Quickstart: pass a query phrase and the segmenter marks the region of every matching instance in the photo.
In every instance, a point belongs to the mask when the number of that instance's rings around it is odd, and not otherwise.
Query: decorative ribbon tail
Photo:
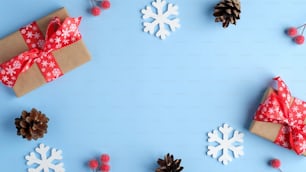
[[[279,101],[283,103],[280,104],[282,109],[284,113],[284,115],[288,115],[290,110],[291,103],[290,103],[293,97],[292,97],[288,87],[283,80],[279,77],[275,77],[274,79],[277,83],[277,93]]]
[[[294,130],[290,132],[289,135],[290,143],[292,151],[293,150],[299,155],[303,154],[306,150],[306,135],[303,130],[300,130],[295,128],[291,130]]]
[[[301,154],[297,147],[295,146],[295,142],[293,138],[293,133],[291,132],[289,132],[289,143],[291,147],[291,149],[295,151],[298,155]]]
[[[282,79],[279,76],[272,79],[275,80],[277,83],[277,90],[281,98],[285,101],[288,99],[289,96],[291,98],[292,97],[288,87]]]
[[[1,68],[0,75],[0,79],[4,85],[6,85],[9,87],[13,87],[15,84],[17,80],[17,79],[21,73],[26,71],[34,63],[34,59],[37,58],[38,55],[40,51],[39,50],[35,48],[25,52],[19,55],[14,57],[10,60],[0,65],[0,70]]]
[[[59,18],[57,17],[53,17],[55,18],[52,18],[49,24],[48,24],[46,33],[45,40],[48,40],[58,29],[59,27],[60,29],[61,23],[61,22]]]
[[[0,79],[3,84],[9,87],[13,87],[15,83],[15,81],[10,81],[8,77],[7,75],[6,77],[6,71],[4,70],[4,66],[2,65],[0,65]]]

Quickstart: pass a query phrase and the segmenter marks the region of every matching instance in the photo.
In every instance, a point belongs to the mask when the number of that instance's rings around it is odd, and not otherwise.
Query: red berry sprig
[[[93,16],[99,16],[101,13],[101,11],[99,7],[98,6],[94,6],[93,8],[92,6],[91,12]]]
[[[287,34],[291,37],[293,37],[297,35],[297,28],[295,27],[291,27],[287,29]]]
[[[109,9],[111,5],[110,1],[108,0],[103,0],[103,2],[102,0],[100,4],[101,8],[105,9]]]
[[[98,161],[94,159],[90,160],[88,164],[91,170],[92,169],[94,171],[96,171],[99,165]]]
[[[291,27],[286,30],[288,31],[286,31],[288,36],[292,37],[295,43],[299,45],[302,45],[304,43],[305,37],[303,35],[306,25],[305,23],[304,25],[297,27]],[[298,30],[299,30],[302,29],[302,31],[301,31],[299,35]]]
[[[107,154],[102,154],[100,158],[101,162],[104,163],[108,163],[110,160],[110,156]]]
[[[101,168],[100,167],[101,172],[109,172],[110,170],[110,164],[109,166],[110,156],[107,154],[102,154],[100,158],[100,159],[102,163]]]
[[[91,14],[94,16],[99,16],[101,13],[101,9],[98,7],[101,7],[103,9],[109,9],[111,5],[110,1],[108,0],[101,0],[103,1],[97,0],[90,0],[91,6]],[[100,2],[100,3],[98,6],[97,3]]]
[[[101,168],[100,169],[101,172],[109,172],[110,170],[110,165],[106,164],[102,164]]]
[[[281,168],[280,170],[281,162],[279,159],[273,159],[271,160],[270,160],[269,164],[274,168],[278,169],[280,172],[282,172]]]
[[[102,13],[101,12],[100,8],[96,5],[94,0],[90,0],[91,8],[91,10],[90,11],[93,16],[98,16]]]
[[[90,160],[88,164],[89,168],[94,172],[97,172],[99,170],[102,172],[109,172],[110,170],[110,164],[109,166],[110,156],[107,154],[102,154],[100,157],[100,164],[101,164],[99,168],[99,161],[95,159]]]
[[[303,44],[305,39],[303,35],[299,35],[295,37],[294,41],[298,44],[300,45]]]

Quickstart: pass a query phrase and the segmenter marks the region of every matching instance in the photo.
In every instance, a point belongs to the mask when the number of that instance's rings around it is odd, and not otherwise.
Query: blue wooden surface
[[[282,160],[282,170],[288,172],[300,172],[306,167],[304,158],[249,133],[248,128],[252,116],[263,92],[272,77],[279,75],[285,80],[295,96],[306,100],[306,67],[305,63],[306,45],[298,46],[283,32],[287,27],[300,25],[306,22],[305,2],[301,0],[281,1],[272,0],[263,2],[242,0],[242,13],[237,25],[224,29],[214,21],[212,8],[219,0],[204,1],[200,0],[181,1],[177,0],[170,0],[179,6],[181,28],[162,41],[142,31],[142,22],[140,10],[150,3],[150,0],[130,1],[111,0],[112,6],[110,10],[102,12],[100,17],[92,17],[87,11],[90,5],[88,0],[77,1],[69,0],[62,1],[50,0],[46,1],[29,0],[25,1],[4,1],[0,8],[0,38],[15,31],[20,27],[61,7],[66,7],[72,16],[84,16],[80,28],[85,42],[92,55],[92,61],[69,73],[54,82],[44,86],[21,98],[16,98],[12,90],[0,85],[0,135],[1,167],[3,171],[27,171],[24,156],[40,143],[62,149],[66,171],[90,171],[86,165],[87,161],[104,153],[110,153],[112,172],[132,171],[137,172],[152,172],[157,166],[155,161],[169,151],[182,160],[185,171],[216,171],[220,172],[231,171],[274,171],[266,162],[271,158],[276,157]],[[205,154],[207,150],[207,133],[225,122],[245,133],[244,156],[224,166]],[[43,111],[50,119],[48,133],[43,139],[29,142],[16,135],[14,120],[24,109],[29,110],[33,107]]]

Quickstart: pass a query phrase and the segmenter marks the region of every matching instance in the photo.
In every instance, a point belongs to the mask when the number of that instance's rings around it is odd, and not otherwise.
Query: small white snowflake
[[[21,31],[22,34],[25,34],[26,32],[25,28],[24,30],[23,28]]]
[[[273,108],[269,108],[268,112],[271,114],[274,113],[274,109]]]
[[[225,165],[227,165],[232,159],[231,152],[233,153],[234,157],[235,158],[239,158],[238,157],[243,155],[244,154],[243,150],[243,146],[239,145],[239,143],[242,143],[244,134],[236,130],[233,133],[233,128],[231,127],[227,124],[223,124],[223,127],[219,127],[219,130],[212,130],[214,131],[208,133],[208,142],[215,142],[218,144],[214,146],[208,146],[208,148],[207,155],[211,156],[215,159],[219,159],[217,160]],[[222,138],[220,135],[221,132]],[[217,157],[221,155],[219,158]]]
[[[77,28],[76,24],[71,24],[69,30],[70,32],[74,32]]]
[[[8,81],[8,77],[7,76],[3,76],[2,79],[4,81]]]
[[[62,48],[63,44],[56,44],[55,48],[56,46],[56,49],[58,49]]]
[[[297,118],[301,118],[303,116],[302,113],[298,112],[296,115]]]
[[[61,38],[60,37],[56,37],[55,40],[56,43],[60,43],[61,42]]]
[[[77,23],[81,22],[80,21],[80,17],[76,18],[74,18],[74,22]]]
[[[42,49],[44,47],[45,41],[43,40],[39,40],[37,43],[38,47]]]
[[[67,28],[65,29],[64,29],[61,36],[64,37],[65,40],[68,36],[69,37],[70,34],[68,33],[70,32]]]
[[[178,6],[170,3],[168,3],[164,0],[156,0],[152,2],[152,6],[156,9],[152,10],[151,6],[146,6],[146,8],[141,10],[142,15],[143,14],[142,18],[145,19],[152,19],[152,21],[143,23],[144,28],[144,32],[147,32],[152,35],[157,30],[155,36],[160,38],[161,39],[165,39],[170,33],[167,28],[169,27],[171,31],[175,31],[176,29],[180,27],[179,20],[178,18],[174,18],[178,15]],[[167,8],[166,6],[167,3]]]
[[[42,66],[46,67],[48,65],[48,61],[44,60],[43,60],[41,64],[42,64]]]
[[[25,29],[28,30],[32,28],[33,27],[32,24],[27,24],[29,25],[25,26]]]
[[[61,45],[63,44],[60,43],[56,44],[55,48],[58,49],[59,49],[63,46]]]
[[[54,75],[56,78],[60,76],[61,72],[58,68],[56,68],[52,70],[53,77]]]
[[[34,61],[37,63],[41,63],[42,59],[40,58],[36,58]]]
[[[12,81],[7,81],[8,87],[13,87],[13,83],[14,84]]]
[[[69,40],[65,39],[63,39],[63,43],[66,45],[69,44]]]
[[[61,36],[61,34],[62,34],[60,30],[57,30],[56,33],[57,36]]]
[[[19,69],[21,66],[20,60],[19,62],[18,60],[13,63],[14,68]]]
[[[40,35],[37,31],[34,35],[35,40],[36,39],[39,39],[40,37]]]
[[[62,152],[63,151],[52,148],[51,150],[51,152],[49,147],[44,145],[45,144],[40,144],[39,147],[35,148],[35,150],[40,156],[37,157],[35,152],[31,152],[29,155],[25,156],[25,158],[27,161],[27,165],[33,166],[33,168],[28,168],[28,172],[48,172],[51,170],[54,172],[64,172],[65,170],[63,167],[63,163],[62,163],[58,161],[62,160]],[[47,156],[50,155],[49,157]]]
[[[295,98],[295,103],[298,105],[300,105],[304,102],[299,99]]]
[[[300,109],[296,106],[295,106],[292,108],[293,112],[296,112]]]
[[[300,142],[301,150],[303,150],[304,153],[306,149],[306,141],[303,141],[301,144]]]
[[[15,68],[10,65],[6,68],[6,74],[12,76],[16,73]]]
[[[77,30],[75,30],[73,36],[79,38],[81,37],[80,32]]]
[[[29,33],[28,31],[26,35],[27,37],[28,38],[32,38],[33,36],[33,34],[30,30]]]

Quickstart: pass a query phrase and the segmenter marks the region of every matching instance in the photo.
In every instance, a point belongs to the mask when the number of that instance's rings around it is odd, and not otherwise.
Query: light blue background
[[[72,0],[29,0],[25,1],[3,1],[0,12],[0,38],[15,31],[20,27],[63,6],[74,16],[83,16],[83,21],[80,27],[85,42],[92,56],[92,61],[67,74],[61,78],[40,88],[21,98],[15,98],[13,91],[0,85],[0,133],[1,171],[27,171],[24,156],[33,150],[40,143],[63,150],[63,160],[67,172],[83,172],[90,171],[86,164],[88,160],[98,157],[102,153],[110,153],[112,172],[153,172],[157,166],[156,160],[168,152],[181,159],[186,172],[214,171],[218,172],[237,171],[269,172],[276,171],[267,165],[268,160],[274,157],[281,159],[283,172],[297,172],[305,170],[305,159],[296,155],[292,152],[277,146],[248,132],[248,127],[264,90],[273,76],[280,75],[285,80],[294,95],[302,99],[306,100],[306,67],[305,63],[306,45],[299,46],[294,44],[290,38],[283,33],[288,26],[297,26],[306,22],[305,0],[280,1],[276,0],[264,1],[250,1],[242,0],[242,14],[237,26],[231,26],[227,29],[223,29],[220,23],[214,23],[213,7],[219,0],[170,0],[179,6],[179,16],[182,27],[162,41],[142,31],[141,9],[150,4],[150,0],[133,1],[111,0],[112,6],[110,10],[102,12],[101,16],[93,17],[87,11],[89,7],[89,0],[76,1]],[[244,156],[224,166],[205,154],[207,150],[207,133],[225,122],[245,134]],[[15,134],[14,118],[19,117],[22,110],[29,110],[33,107],[39,109],[50,118],[48,132],[43,139],[28,142]]]

